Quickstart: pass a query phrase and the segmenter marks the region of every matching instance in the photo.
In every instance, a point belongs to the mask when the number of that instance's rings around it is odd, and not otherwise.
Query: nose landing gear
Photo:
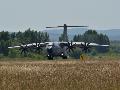
[[[47,55],[47,56],[49,60],[53,60],[53,56],[51,55]]]

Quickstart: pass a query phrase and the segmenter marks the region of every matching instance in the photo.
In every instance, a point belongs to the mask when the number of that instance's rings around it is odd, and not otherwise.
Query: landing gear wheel
[[[61,58],[66,59],[67,59],[67,56],[64,56]]]
[[[53,60],[53,56],[48,56],[49,61],[50,60]]]

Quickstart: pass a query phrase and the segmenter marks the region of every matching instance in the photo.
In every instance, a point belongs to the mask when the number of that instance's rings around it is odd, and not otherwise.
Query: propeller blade
[[[89,53],[91,51],[89,47],[88,50]]]
[[[73,43],[71,40],[71,45],[72,47]]]
[[[91,43],[87,43],[87,46],[91,45],[89,44]]]
[[[85,46],[87,46],[87,43],[85,41]]]
[[[74,52],[74,50],[69,48],[65,49],[68,50],[70,53],[71,51]]]
[[[81,45],[82,46],[84,47],[84,44],[82,42]]]
[[[21,50],[21,55],[22,53],[25,57],[26,56],[28,52],[28,48],[26,47],[22,47]]]
[[[72,50],[71,48],[72,52],[74,52],[73,47]]]
[[[21,54],[23,54],[23,50],[22,49]]]
[[[69,49],[69,52],[71,52],[71,49]]]

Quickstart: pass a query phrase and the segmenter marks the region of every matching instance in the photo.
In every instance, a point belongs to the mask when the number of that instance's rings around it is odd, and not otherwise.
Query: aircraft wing
[[[51,46],[55,44],[59,44],[61,46],[68,46],[68,44],[72,45],[76,45],[74,46],[79,47],[85,44],[87,44],[85,45],[89,44],[89,46],[97,46],[108,47],[110,45],[101,45],[96,43],[92,43],[80,42],[47,42],[43,43],[37,43],[25,44],[14,46],[7,47],[10,48],[8,49],[14,48],[27,47],[25,46],[30,47],[34,46],[38,47],[40,45],[42,47],[46,47],[46,45],[49,46]]]
[[[13,46],[7,47],[10,49],[14,48],[18,48],[28,46],[29,47],[33,45],[31,44],[27,44],[23,45]]]
[[[73,42],[73,44],[77,45],[75,46],[80,46],[85,44],[88,45],[89,43],[89,46],[97,46],[108,47],[110,45],[103,45],[95,43],[91,43],[83,42]]]
[[[59,42],[61,46],[62,45],[65,46],[69,43],[69,44],[74,45],[77,47],[81,46],[85,44],[88,45],[89,43],[89,46],[98,47],[96,46],[107,47],[110,45],[101,45],[96,43],[92,43],[82,42]]]
[[[37,46],[38,48],[39,44],[41,46],[46,46],[46,43],[33,43],[29,44],[23,44],[15,46],[11,46],[7,48],[11,49],[14,48],[27,47]]]
[[[20,48],[20,46],[12,46],[8,47],[9,49],[14,48]]]

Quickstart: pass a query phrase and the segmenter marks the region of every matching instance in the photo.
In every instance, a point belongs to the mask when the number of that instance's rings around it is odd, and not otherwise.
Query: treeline
[[[100,32],[100,34],[96,32],[98,31],[93,30],[89,30],[87,31],[82,35],[80,34],[74,36],[73,41],[77,41],[75,42],[79,41],[80,42],[84,42],[97,43],[103,45],[110,45],[110,41],[107,35],[101,34]],[[96,47],[96,50],[99,52],[107,52],[109,49],[109,47]]]
[[[20,32],[15,32],[1,31],[0,34],[0,55],[6,56],[11,55],[13,57],[20,56],[20,52],[18,49],[16,52],[16,49],[8,49],[8,46],[13,46],[17,45],[26,44],[38,42],[38,43],[43,42],[51,41],[50,40],[48,33],[39,31],[32,30],[29,28],[30,29],[23,31],[25,32],[18,31]],[[109,37],[108,39],[107,35],[100,34],[98,33],[94,30],[90,30],[86,31],[83,35],[79,34],[74,36],[73,41],[85,42],[96,43],[101,44],[105,44],[109,45],[110,44]],[[107,47],[98,47],[95,49],[99,52],[105,52],[109,50],[109,47],[105,48]],[[36,54],[34,55],[33,52],[31,56],[37,56]],[[78,55],[75,52],[73,53],[76,55]],[[18,53],[19,51],[19,55],[15,55]]]
[[[49,36],[47,32],[43,32],[39,31],[40,32],[33,30],[30,29],[30,28],[24,32],[19,32],[21,31],[17,32],[13,32],[11,33],[7,31],[1,31],[0,34],[0,54],[4,54],[2,55],[7,56],[9,52],[8,46],[18,45],[32,43],[39,42],[37,43],[44,42],[51,40],[49,38]]]
[[[18,44],[25,43],[23,44],[32,43],[39,42],[37,43],[44,42],[51,40],[49,38],[49,36],[47,32],[43,32],[39,31],[40,32],[33,30],[31,30],[30,28],[24,32],[20,32],[20,31],[16,33],[14,32],[10,34],[10,37],[12,41],[13,42],[17,44],[20,43]]]
[[[111,43],[111,49],[110,47],[111,52],[118,53],[120,53],[120,41],[113,41],[109,42]]]
[[[10,39],[10,35],[8,31],[4,31],[0,32],[0,54],[4,54],[2,55],[7,56],[9,51],[8,46],[11,45]]]

